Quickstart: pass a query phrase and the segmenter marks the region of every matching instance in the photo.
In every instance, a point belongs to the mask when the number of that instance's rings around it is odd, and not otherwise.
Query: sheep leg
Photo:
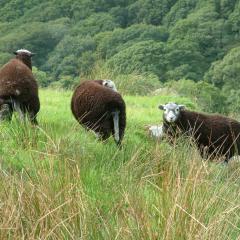
[[[101,139],[101,136],[98,132],[92,131],[95,136],[97,139]]]
[[[37,117],[35,113],[34,112],[30,112],[29,114],[29,118],[30,122],[34,125],[38,125],[38,122],[36,117]]]
[[[209,147],[208,146],[200,145],[199,150],[200,148],[200,154],[202,158],[206,160],[207,158],[208,160],[209,154]]]
[[[111,128],[112,122],[110,122],[110,119],[104,119],[104,120],[100,122],[98,126],[94,129],[94,132],[98,135],[98,139],[102,141],[104,141],[110,137],[111,133]]]
[[[228,165],[229,160],[234,156],[230,154],[227,154],[225,157],[224,161],[223,162],[224,165]]]
[[[6,121],[4,120],[11,121],[12,117],[12,110],[10,106],[8,105],[10,104],[2,104],[0,108],[0,121]]]
[[[13,106],[14,110],[18,113],[19,116],[21,121],[24,122],[25,120],[25,113],[22,109],[20,103],[18,101],[14,100],[13,102]]]
[[[224,165],[228,165],[228,159],[225,159],[223,162]]]
[[[120,139],[119,134],[119,111],[114,111],[116,112],[112,112],[114,127],[114,138],[117,144],[118,142],[119,144]]]

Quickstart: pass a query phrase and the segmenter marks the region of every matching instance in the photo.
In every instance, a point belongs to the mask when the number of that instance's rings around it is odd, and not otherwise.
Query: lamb
[[[169,103],[164,105],[160,105],[159,108],[164,111],[163,116],[163,132],[168,136],[172,137],[179,136],[179,134],[185,134],[188,136],[192,137],[199,150],[202,157],[211,159],[217,157],[223,157],[225,163],[228,163],[229,159],[235,155],[237,155],[240,150],[240,141],[239,137],[240,133],[240,123],[233,119],[219,115],[208,115],[201,113],[197,112],[189,111],[185,109],[184,105],[179,105],[175,103]]]
[[[113,81],[109,80],[89,80],[81,83],[75,90],[72,97],[71,105],[71,109],[74,116],[78,122],[89,130],[93,130],[102,140],[106,140],[108,138],[113,135],[117,145],[121,145],[126,125],[126,108],[124,100],[121,96],[117,91],[116,87]]]
[[[31,58],[34,54],[29,51],[25,49],[21,49],[13,53],[17,56],[11,60],[0,69],[0,120],[11,120],[13,112],[15,111],[19,114],[21,119],[24,120],[27,113],[30,120],[33,124],[38,124],[36,116],[39,111],[40,107],[40,103],[38,95],[38,85],[32,73],[32,67]]]
[[[147,125],[146,124],[145,129],[147,132],[148,136],[152,137],[153,138],[158,140],[162,139],[164,135],[163,132],[163,125]]]

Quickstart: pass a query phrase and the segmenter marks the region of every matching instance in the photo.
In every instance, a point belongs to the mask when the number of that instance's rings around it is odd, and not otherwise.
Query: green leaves
[[[165,84],[165,86],[173,91],[174,91],[181,96],[185,96],[188,97],[193,100],[200,109],[206,112],[227,112],[228,110],[225,101],[226,101],[226,97],[224,95],[219,89],[208,83],[203,81],[195,82],[191,80],[183,79],[182,79],[178,81],[171,81]]]
[[[121,51],[108,60],[107,63],[111,68],[117,68],[121,72],[131,73],[135,70],[139,72],[151,72],[159,76],[160,76],[163,70],[164,65],[161,61],[164,55],[164,44],[160,42],[153,41],[152,39],[148,41],[143,41],[129,47]]]
[[[236,47],[229,51],[222,60],[217,61],[212,64],[210,70],[206,73],[205,78],[207,80],[212,83],[216,86],[218,87],[222,87],[224,86],[228,88],[228,89],[235,88],[236,84],[240,82],[240,47]]]

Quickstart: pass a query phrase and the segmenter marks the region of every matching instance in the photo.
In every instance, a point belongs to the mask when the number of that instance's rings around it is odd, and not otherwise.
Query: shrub
[[[47,87],[49,85],[50,81],[50,79],[48,75],[47,77],[47,73],[38,69],[37,67],[33,67],[32,71],[34,76],[41,87]]]
[[[146,95],[157,89],[161,87],[162,85],[157,76],[153,74],[149,73],[141,73],[135,72],[127,74],[121,73],[120,73],[118,69],[110,68],[105,64],[98,62],[94,67],[91,72],[91,73],[86,76],[82,76],[81,79],[110,79],[114,81],[116,85],[118,90],[123,94],[130,95]]]
[[[221,90],[208,83],[203,81],[195,82],[191,80],[183,79],[182,79],[178,81],[171,81],[165,84],[165,86],[172,89],[177,92],[180,96],[185,96],[189,97],[195,101],[200,107],[200,108],[206,112],[227,112],[228,110],[226,104],[226,97],[222,94]]]
[[[224,88],[223,91],[226,95],[226,104],[228,108],[228,111],[232,113],[239,113],[240,111],[240,90],[231,89],[226,91],[225,90]]]

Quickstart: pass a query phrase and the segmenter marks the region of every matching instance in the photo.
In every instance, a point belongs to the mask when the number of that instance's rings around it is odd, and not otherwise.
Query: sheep
[[[163,131],[165,135],[170,137],[179,136],[179,134],[186,134],[187,136],[191,136],[198,148],[202,157],[211,159],[217,157],[223,157],[225,163],[228,163],[229,159],[235,155],[237,155],[240,149],[240,141],[239,137],[240,133],[240,123],[233,119],[224,116],[218,115],[209,115],[197,112],[189,111],[185,109],[184,105],[179,105],[175,103],[169,103],[164,105],[160,105],[159,109],[163,110]]]
[[[20,49],[13,53],[17,56],[11,60],[0,69],[0,120],[11,120],[13,112],[16,111],[20,116],[21,120],[24,120],[27,113],[30,120],[33,124],[38,124],[36,116],[39,111],[40,107],[40,103],[38,95],[38,85],[32,73],[32,68],[31,57],[35,54],[25,49]]]
[[[149,136],[153,138],[158,140],[162,139],[164,135],[163,132],[163,125],[147,125],[146,124],[145,129],[148,135]]]
[[[109,80],[89,80],[81,83],[75,90],[72,97],[71,105],[71,109],[74,116],[79,123],[83,126],[89,130],[93,130],[102,140],[106,140],[108,138],[112,135],[114,136],[114,139],[117,145],[121,145],[126,125],[126,108],[124,100],[121,96],[117,91],[116,87],[113,81]]]

